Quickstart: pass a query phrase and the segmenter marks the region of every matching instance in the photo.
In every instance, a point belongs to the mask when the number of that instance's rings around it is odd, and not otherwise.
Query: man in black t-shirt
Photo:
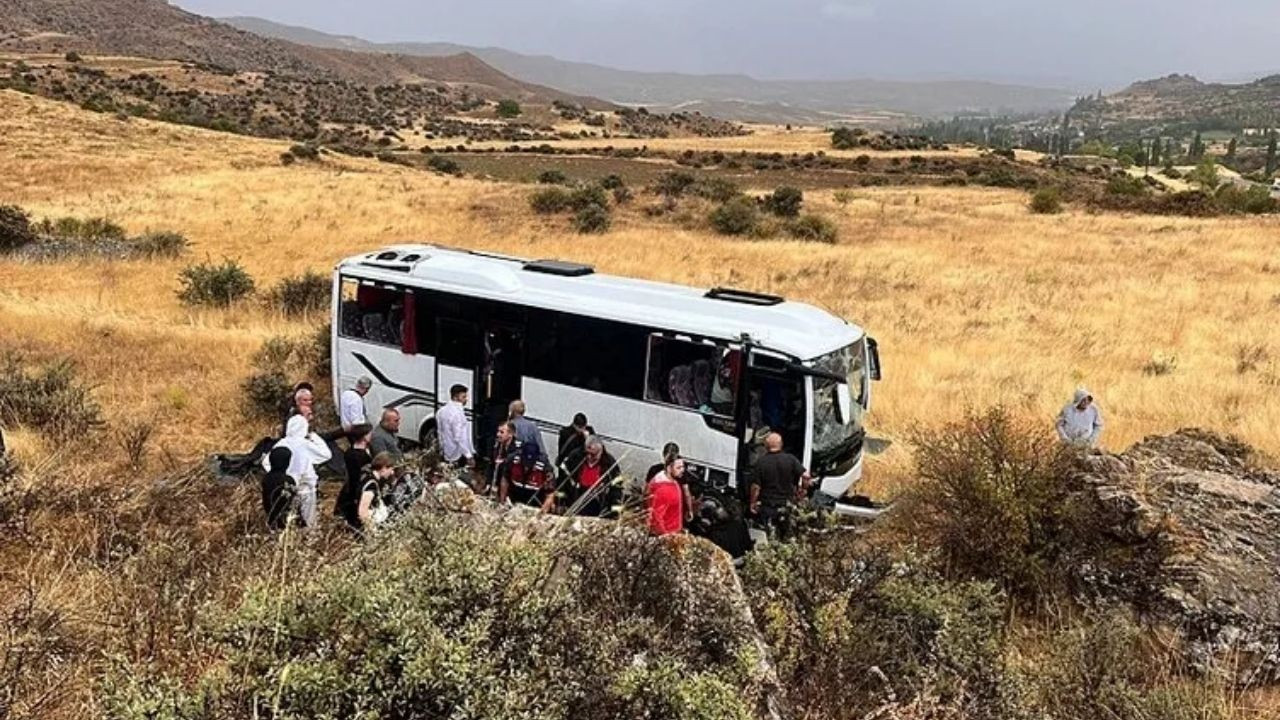
[[[802,490],[807,490],[812,477],[796,457],[783,451],[783,439],[779,433],[770,433],[765,440],[767,454],[760,458],[756,465],[750,488],[750,512],[766,525],[772,524],[782,513],[789,503],[796,499]]]

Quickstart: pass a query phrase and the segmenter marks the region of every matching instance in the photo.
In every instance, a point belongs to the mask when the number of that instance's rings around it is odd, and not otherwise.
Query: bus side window
[[[722,349],[712,345],[667,338],[654,334],[649,341],[649,363],[646,387],[646,400],[664,403],[711,413],[726,415],[732,414],[736,390],[736,370],[731,373],[726,370],[726,356],[737,357],[736,351]]]
[[[342,287],[341,318],[342,336],[379,344],[401,346],[405,309],[403,291],[360,283],[354,280],[344,279]]]

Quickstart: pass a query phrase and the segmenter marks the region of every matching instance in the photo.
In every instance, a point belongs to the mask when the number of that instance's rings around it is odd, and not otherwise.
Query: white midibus
[[[434,439],[434,418],[455,383],[468,386],[478,451],[483,455],[511,400],[522,398],[528,406],[527,417],[541,429],[546,453],[554,459],[560,429],[582,412],[625,471],[637,477],[658,460],[664,443],[676,441],[689,462],[701,468],[708,481],[738,487],[745,484],[766,429],[781,432],[787,450],[805,462],[829,500],[841,497],[862,475],[865,412],[870,408],[872,381],[880,379],[877,344],[860,328],[814,307],[773,296],[728,289],[706,290],[598,274],[590,266],[558,261],[531,261],[487,253],[422,245],[392,247],[346,259],[335,267],[332,350],[335,394],[365,375],[374,381],[366,402],[372,421],[383,406],[401,412],[401,438],[426,444]]]

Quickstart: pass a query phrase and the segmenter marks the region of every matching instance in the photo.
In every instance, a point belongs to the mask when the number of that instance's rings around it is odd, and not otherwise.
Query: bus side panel
[[[401,412],[400,437],[417,443],[419,429],[426,420],[434,416],[436,399],[434,359],[428,356],[407,354],[393,347],[340,338],[334,358],[337,378],[343,389],[353,387],[358,377],[367,376],[373,380],[373,385],[365,400],[366,413],[371,424],[377,424],[384,408],[393,407]]]
[[[554,461],[559,429],[571,423],[574,414],[582,411],[626,473],[642,478],[649,467],[660,460],[661,447],[672,440],[680,445],[682,454],[693,463],[706,468],[726,471],[733,479],[737,460],[737,438],[709,429],[698,412],[588,391],[525,377],[523,387],[528,417],[540,426],[549,457]]]

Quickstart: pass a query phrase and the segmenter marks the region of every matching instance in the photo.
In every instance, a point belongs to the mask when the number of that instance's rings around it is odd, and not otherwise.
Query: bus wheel
[[[419,444],[424,451],[431,451],[439,448],[439,438],[436,424],[432,421],[428,421],[422,428],[419,435]]]

